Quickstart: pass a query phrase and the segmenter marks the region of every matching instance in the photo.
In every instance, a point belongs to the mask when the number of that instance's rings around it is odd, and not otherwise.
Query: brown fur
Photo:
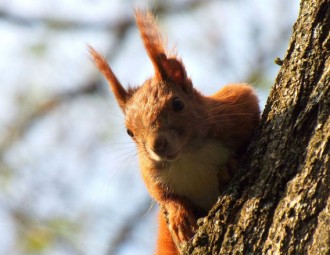
[[[259,113],[258,100],[252,88],[245,84],[234,84],[226,86],[213,95],[208,97],[203,95],[193,88],[191,80],[187,77],[183,62],[175,56],[169,56],[165,51],[163,40],[151,13],[145,13],[136,10],[136,19],[146,50],[154,66],[155,72],[154,77],[135,90],[125,90],[114,74],[104,58],[90,47],[90,52],[97,67],[107,79],[118,102],[125,114],[128,132],[137,145],[141,173],[150,194],[162,207],[167,212],[168,222],[168,228],[163,213],[159,217],[159,234],[156,255],[169,255],[178,254],[174,243],[179,245],[192,237],[196,228],[196,222],[199,217],[203,217],[216,201],[218,196],[230,179],[235,169],[235,162],[244,150],[250,139],[259,121]]]
[[[121,84],[111,69],[105,58],[91,47],[90,45],[89,47],[89,51],[93,61],[99,70],[105,77],[108,81],[118,103],[121,108],[124,109],[128,97],[128,93],[127,92]]]
[[[158,221],[159,226],[158,231],[158,235],[156,253],[158,255],[171,255],[179,253],[174,242],[168,229],[164,214],[161,211],[159,212]]]

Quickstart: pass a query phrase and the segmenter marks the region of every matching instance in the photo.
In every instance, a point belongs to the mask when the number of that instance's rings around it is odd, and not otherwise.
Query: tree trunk
[[[298,19],[294,27],[292,38],[281,69],[273,87],[263,114],[260,126],[247,152],[239,172],[210,213],[200,224],[199,230],[195,237],[183,250],[183,254],[326,254],[330,254],[330,141],[330,41],[330,0],[316,0],[312,1],[302,0]]]

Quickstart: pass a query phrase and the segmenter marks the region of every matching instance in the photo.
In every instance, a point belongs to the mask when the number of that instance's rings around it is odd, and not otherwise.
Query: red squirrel
[[[183,62],[176,55],[166,52],[164,42],[151,12],[135,11],[136,20],[145,48],[154,67],[155,73],[153,77],[147,80],[139,87],[125,89],[112,71],[105,58],[89,46],[89,51],[96,66],[108,81],[118,103],[125,115],[125,121],[128,135],[132,137],[137,146],[140,169],[147,188],[151,196],[157,201],[167,214],[159,213],[159,231],[156,255],[170,255],[179,254],[177,246],[191,239],[197,227],[197,219],[206,216],[208,212],[215,203],[219,195],[234,173],[235,163],[244,151],[259,121],[260,112],[257,97],[252,87],[246,84],[233,84],[225,86],[212,96],[204,96],[193,87],[191,79],[187,75]]]

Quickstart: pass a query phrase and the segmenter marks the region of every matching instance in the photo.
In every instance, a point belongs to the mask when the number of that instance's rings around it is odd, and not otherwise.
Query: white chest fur
[[[172,163],[166,168],[161,171],[157,179],[163,185],[175,194],[183,196],[187,198],[197,205],[205,210],[209,210],[213,206],[217,199],[219,194],[219,188],[218,175],[227,162],[230,155],[230,150],[221,143],[213,141],[211,141],[191,154],[187,154],[183,157]]]

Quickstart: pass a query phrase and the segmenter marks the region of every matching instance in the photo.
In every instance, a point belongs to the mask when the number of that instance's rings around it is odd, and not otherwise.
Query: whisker
[[[142,215],[142,219],[146,217],[151,211],[154,207],[155,203],[156,205],[156,200],[152,199],[151,201],[151,205],[150,206],[143,216]]]

